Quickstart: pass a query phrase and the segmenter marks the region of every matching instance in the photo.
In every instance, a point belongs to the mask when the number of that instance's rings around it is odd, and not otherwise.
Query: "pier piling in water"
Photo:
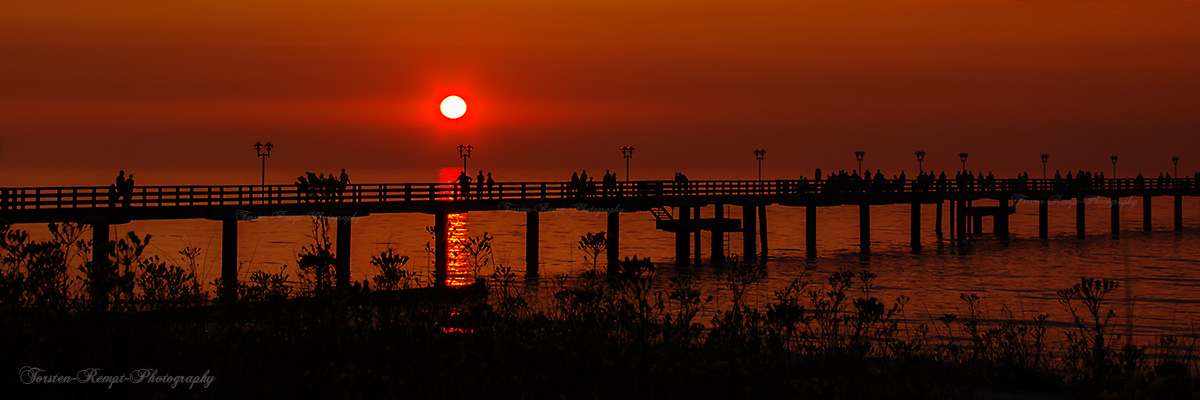
[[[434,226],[435,234],[435,286],[442,287],[446,286],[448,275],[448,228],[449,222],[447,213],[443,211],[435,213],[435,222]]]
[[[765,260],[768,254],[768,242],[766,205],[757,206],[758,211],[760,240],[761,248],[761,257]]]
[[[693,232],[694,236],[693,238],[694,256],[694,265],[700,265],[702,262],[702,229],[700,229],[701,217],[701,205],[694,208],[694,219],[697,229]]]
[[[999,212],[994,215],[993,224],[993,233],[998,238],[1001,243],[1007,243],[1009,238],[1009,208],[1007,199],[1001,199],[999,202]]]
[[[613,270],[619,265],[619,258],[620,212],[609,212],[607,215],[607,226],[606,245],[608,266],[609,270]]]
[[[714,226],[711,232],[710,242],[710,250],[712,262],[715,265],[721,265],[724,261],[724,232],[719,229],[720,223],[724,218],[724,209],[722,204],[714,204],[714,216],[716,221],[719,221]]]
[[[1183,231],[1183,214],[1182,210],[1183,206],[1183,199],[1182,195],[1175,194],[1174,199],[1174,215],[1174,231]]]
[[[684,206],[677,207],[678,218],[681,222],[681,228],[676,233],[676,265],[682,267],[688,267],[691,254],[689,247],[690,245],[689,230],[685,228],[690,227],[690,207]]]
[[[870,207],[869,202],[863,201],[860,205],[860,254],[870,254]]]
[[[751,261],[756,259],[756,207],[752,205],[742,205],[743,221],[743,259],[746,261]]]
[[[351,217],[337,217],[336,220],[336,235],[337,239],[336,250],[336,284],[338,289],[349,289],[350,285],[350,275]]]
[[[1082,239],[1086,237],[1085,216],[1085,204],[1086,198],[1081,194],[1076,196],[1075,202],[1076,208],[1077,237]]]
[[[1111,232],[1113,237],[1118,237],[1120,230],[1120,200],[1118,196],[1114,196],[1110,198],[1111,217],[1110,215],[1111,225]]]
[[[918,251],[921,246],[920,240],[921,222],[921,203],[914,201],[911,205],[911,220],[910,224],[911,242],[911,246],[914,251]]]
[[[943,226],[943,201],[939,200],[936,204],[935,232],[936,235],[939,240],[943,237],[942,224]]]
[[[538,275],[539,265],[539,212],[535,211],[527,211],[526,227],[527,229],[526,252],[526,275]]]
[[[1152,229],[1152,213],[1151,209],[1152,203],[1152,197],[1149,195],[1143,195],[1143,228],[1144,232],[1150,232]]]
[[[816,248],[817,240],[817,207],[809,204],[806,208],[806,254],[807,258],[815,258],[817,250]]]
[[[237,254],[238,232],[238,219],[222,219],[222,274],[223,292],[221,296],[224,300],[231,302],[237,300],[238,275]]]
[[[1044,239],[1048,238],[1048,201],[1045,199],[1041,199],[1039,202],[1039,238]]]

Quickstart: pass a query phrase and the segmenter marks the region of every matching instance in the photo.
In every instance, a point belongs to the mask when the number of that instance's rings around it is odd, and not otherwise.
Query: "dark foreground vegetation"
[[[761,267],[734,261],[723,270],[731,304],[714,312],[711,295],[694,290],[685,274],[658,285],[653,262],[631,257],[609,271],[596,265],[604,242],[602,234],[584,236],[578,246],[588,255],[590,269],[577,276],[557,276],[540,288],[552,296],[534,297],[510,269],[492,263],[488,235],[464,242],[468,261],[481,283],[458,289],[428,288],[406,266],[408,258],[389,251],[372,258],[379,275],[344,291],[331,287],[333,259],[319,222],[312,243],[296,259],[297,277],[260,272],[239,283],[237,304],[214,301],[193,276],[197,249],[182,250],[179,263],[140,255],[151,238],[132,235],[108,245],[114,269],[102,283],[89,277],[91,243],[80,226],[52,224],[50,241],[31,241],[24,232],[2,226],[0,282],[0,365],[6,398],[578,398],[589,399],[632,398],[970,398],[980,392],[1030,391],[1065,398],[1195,398],[1195,336],[1162,337],[1155,343],[1127,344],[1109,295],[1120,285],[1115,281],[1085,278],[1057,292],[1061,302],[1076,318],[1065,334],[1048,332],[1045,314],[1024,321],[1001,309],[1003,317],[984,320],[978,295],[962,294],[963,309],[922,324],[905,316],[907,298],[881,299],[873,294],[874,273],[848,270],[799,277],[765,304],[752,306],[742,300],[763,274]],[[72,378],[93,367],[100,377],[153,369],[160,375],[216,377],[210,384],[126,382],[116,383],[23,383],[28,367]],[[94,284],[112,287],[107,307],[97,310],[86,294]]]

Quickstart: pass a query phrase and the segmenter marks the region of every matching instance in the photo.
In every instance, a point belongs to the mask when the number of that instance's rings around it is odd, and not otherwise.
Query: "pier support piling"
[[[350,271],[351,223],[352,221],[350,217],[336,217],[336,234],[337,240],[336,247],[336,284],[338,289],[347,290],[350,286]]]
[[[744,260],[748,262],[756,259],[756,240],[755,236],[756,232],[756,206],[750,205],[742,205],[743,221],[743,254]]]
[[[1111,233],[1113,237],[1119,237],[1120,227],[1120,199],[1116,196],[1110,197],[1110,207]]]
[[[526,225],[527,230],[526,251],[526,274],[534,276],[538,275],[539,265],[539,213],[536,211],[528,211]]]
[[[716,228],[720,225],[724,218],[724,209],[722,204],[714,204],[714,217],[717,222],[711,232],[710,242],[711,242],[710,250],[712,262],[715,265],[721,265],[724,261],[724,234],[725,233]]]
[[[676,265],[680,267],[685,267],[691,264],[689,262],[691,256],[689,246],[690,246],[689,235],[691,227],[690,207],[682,206],[677,208],[678,219],[680,220],[680,224],[676,233]]]
[[[238,219],[223,219],[222,224],[222,264],[221,273],[223,288],[221,295],[222,299],[228,302],[232,302],[237,300],[238,275],[237,254],[238,232]]]
[[[760,251],[762,259],[766,260],[768,253],[768,243],[767,220],[767,205],[763,205],[758,207],[759,228],[761,251]]]
[[[619,248],[620,226],[620,212],[609,212],[607,215],[607,228],[606,243],[608,267],[609,271],[614,271],[617,267],[619,263]]]
[[[939,240],[942,239],[943,235],[942,227],[943,223],[943,201],[939,200],[936,205],[935,231],[936,235]]]
[[[1174,231],[1183,231],[1183,196],[1178,194],[1174,196],[1173,218],[1174,216]]]
[[[817,251],[817,207],[809,204],[806,208],[806,254],[807,258],[815,258]]]
[[[1085,197],[1082,195],[1077,195],[1075,201],[1076,209],[1077,237],[1081,239],[1086,237],[1085,216]]]
[[[1152,229],[1152,213],[1151,209],[1152,203],[1152,197],[1149,195],[1143,195],[1143,228],[1144,232],[1150,232]]]
[[[868,202],[865,201],[860,204],[860,254],[870,254],[870,206]]]
[[[1009,238],[1009,226],[1008,201],[1002,198],[999,202],[999,211],[993,218],[993,233],[1001,243],[1007,243]]]
[[[435,215],[435,222],[434,226],[435,234],[435,286],[444,288],[447,284],[448,272],[448,215],[446,212],[437,212]]]
[[[1044,239],[1048,239],[1048,201],[1045,199],[1041,199],[1039,202],[1039,238]]]
[[[910,236],[911,246],[914,251],[918,251],[921,246],[920,238],[921,232],[921,204],[918,202],[911,203],[911,206]]]
[[[966,202],[962,200],[957,200],[955,209],[957,224],[957,239],[960,241],[965,240],[967,236],[967,216],[965,212],[966,208]]]
[[[702,259],[702,229],[700,228],[701,212],[702,207],[698,206],[694,210],[693,218],[696,223],[696,228],[693,233],[694,235],[693,239],[694,255],[694,265],[700,266]]]
[[[107,309],[108,303],[108,290],[106,285],[98,284],[94,284],[100,282],[106,282],[111,266],[109,259],[110,246],[109,229],[110,225],[107,223],[94,223],[92,226],[92,241],[93,245],[92,254],[92,267],[90,279],[93,283],[90,287],[91,306],[95,310],[103,310]]]
[[[982,236],[983,232],[983,226],[982,222],[983,220],[982,215],[977,214],[972,217],[972,233],[973,237],[978,237]],[[970,203],[968,203],[968,207],[970,207]]]

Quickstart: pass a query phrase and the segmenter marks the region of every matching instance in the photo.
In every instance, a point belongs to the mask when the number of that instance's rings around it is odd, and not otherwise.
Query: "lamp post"
[[[966,173],[966,169],[965,164],[969,154],[965,152],[962,152],[958,154],[962,163],[962,167],[963,173]]]
[[[763,158],[765,154],[765,150],[761,149],[755,149],[754,152],[756,159],[758,163],[758,180],[761,181],[761,165]]]
[[[1179,178],[1178,173],[1178,167],[1179,157],[1177,156],[1173,156],[1172,159],[1174,166],[1174,175],[1172,175],[1176,178]]]
[[[625,181],[628,182],[629,180],[629,164],[633,154],[635,148],[631,146],[626,146],[621,148],[622,153],[624,158],[626,162],[626,174]]]
[[[926,153],[926,152],[922,150],[920,151],[916,151],[915,153],[917,160],[919,164],[919,174],[923,176],[923,161],[925,157]]]
[[[464,166],[463,168],[464,174],[469,174],[467,167],[467,159],[469,159],[473,146],[471,145],[462,145],[460,144],[457,148],[460,154],[463,159]]]
[[[1043,179],[1046,179],[1047,175],[1047,170],[1046,166],[1049,156],[1048,154],[1041,154],[1041,160],[1043,164]]]
[[[857,170],[861,175],[862,171],[861,164],[865,155],[864,151],[859,150],[854,153],[856,157],[858,164],[858,168]]]
[[[1109,156],[1113,166],[1113,179],[1116,179],[1117,175],[1116,171],[1116,167],[1118,159],[1118,155],[1116,155]]]
[[[269,158],[271,150],[274,147],[272,143],[268,142],[264,144],[260,142],[256,142],[254,145],[255,150],[256,148],[257,156],[262,160],[261,179],[260,185],[265,187],[265,162],[266,158]]]

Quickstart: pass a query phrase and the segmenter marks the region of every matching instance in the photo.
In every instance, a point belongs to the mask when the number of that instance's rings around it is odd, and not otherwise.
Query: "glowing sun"
[[[466,103],[460,96],[451,96],[447,97],[441,102],[440,107],[441,113],[448,118],[452,119],[456,119],[464,115],[466,108]]]

